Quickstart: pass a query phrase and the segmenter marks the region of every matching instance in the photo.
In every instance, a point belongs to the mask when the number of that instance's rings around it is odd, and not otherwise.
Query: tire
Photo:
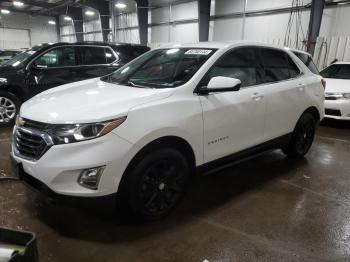
[[[312,114],[308,113],[304,113],[300,118],[297,123],[288,146],[281,149],[288,157],[295,158],[300,158],[304,157],[311,147],[314,139],[316,127],[316,121]]]
[[[187,188],[189,173],[189,166],[184,156],[177,150],[170,148],[157,149],[146,154],[125,174],[127,176],[122,181],[118,199],[119,207],[122,207],[137,220],[148,221],[158,220],[168,215],[177,205],[183,197]]]
[[[9,126],[14,124],[17,113],[18,114],[21,103],[20,99],[12,93],[4,91],[0,91],[0,127]]]

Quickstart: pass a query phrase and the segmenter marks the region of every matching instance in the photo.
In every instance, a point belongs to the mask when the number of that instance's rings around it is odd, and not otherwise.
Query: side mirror
[[[207,94],[215,92],[228,92],[237,91],[240,89],[241,85],[241,81],[239,79],[228,77],[218,76],[210,79],[210,80],[207,87],[201,87],[198,91],[199,94]]]

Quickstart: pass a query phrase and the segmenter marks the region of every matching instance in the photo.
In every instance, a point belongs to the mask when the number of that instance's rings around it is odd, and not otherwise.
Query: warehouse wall
[[[149,41],[151,46],[168,42],[194,42],[198,41],[198,6],[197,1],[190,2],[152,9],[149,13]],[[209,40],[213,41],[242,40],[242,27],[243,21],[242,17],[235,17],[232,15],[226,18],[225,15],[243,12],[245,3],[245,0],[212,0],[211,14],[212,18],[210,25]],[[290,15],[288,11],[284,13],[246,16],[244,39],[274,43],[284,44],[288,22]],[[350,28],[348,24],[350,12],[350,6],[347,5],[329,8],[325,8],[321,28],[320,35],[325,37],[345,35],[346,36],[350,35]],[[117,41],[132,42],[139,42],[137,18],[136,13],[123,14],[116,17],[117,37]],[[258,0],[248,0],[246,8],[247,12],[260,10],[264,10],[290,7],[292,4],[292,0],[270,0],[266,1]],[[310,10],[305,10],[301,12],[300,19],[301,28],[296,26],[295,19],[289,34],[290,36],[289,46],[301,48],[301,42],[296,43],[296,30],[299,28],[299,40],[301,40],[302,35],[306,35],[309,21]],[[312,0],[304,0],[302,4],[309,4]]]
[[[28,48],[34,45],[43,43],[48,42],[57,42],[57,34],[56,25],[48,25],[48,20],[53,19],[45,16],[31,16],[26,14],[20,13],[11,12],[11,15],[2,15],[0,21],[0,48]]]
[[[94,10],[95,14],[93,17],[91,17],[84,14],[87,9],[83,9],[83,27],[84,37],[84,41],[103,41],[102,29],[100,15],[98,11],[99,10]],[[91,10],[91,8],[90,8],[87,10]]]
[[[198,23],[195,21],[191,21],[198,19],[198,10],[197,1],[193,1],[188,3],[176,4],[164,7],[151,9],[149,12],[149,21],[150,25],[149,30],[149,42],[152,43],[181,42],[194,42],[198,41]],[[120,42],[127,42],[138,43],[139,41],[138,29],[137,28],[138,24],[136,11],[131,13],[116,15],[116,24],[117,30],[116,39]]]

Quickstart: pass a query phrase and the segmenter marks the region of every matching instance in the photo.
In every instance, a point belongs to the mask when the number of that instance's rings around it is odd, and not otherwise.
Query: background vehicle
[[[6,62],[15,56],[23,51],[24,50],[1,50],[0,48],[0,65],[4,63],[5,62]]]
[[[327,83],[325,93],[325,118],[331,118],[341,120],[350,120],[350,62],[337,62],[322,70],[320,74],[324,77]]]
[[[41,188],[48,188],[58,194],[86,197],[94,197],[118,193],[120,202],[137,217],[147,219],[156,219],[167,215],[177,204],[184,194],[188,178],[197,168],[201,170],[220,166],[227,161],[237,160],[269,149],[282,148],[284,153],[291,157],[302,157],[307,153],[313,142],[316,124],[323,116],[324,92],[320,76],[314,74],[289,50],[249,42],[236,44],[206,43],[178,46],[153,50],[125,65],[111,75],[62,86],[40,94],[23,104],[14,132],[12,154],[22,178],[33,186]]]
[[[67,43],[43,44],[32,48],[16,56],[12,59],[6,62],[0,69],[0,126],[14,122],[14,118],[20,107],[21,103],[41,92],[56,86],[64,84],[101,76],[111,73],[126,63],[149,50],[146,46],[127,44],[114,44],[95,42],[84,42],[80,43]]]

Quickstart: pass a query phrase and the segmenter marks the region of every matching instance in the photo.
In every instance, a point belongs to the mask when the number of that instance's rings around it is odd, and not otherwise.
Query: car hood
[[[125,116],[132,107],[153,101],[166,98],[174,92],[174,89],[157,89],[139,88],[114,84],[105,82],[98,79],[91,79],[61,86],[48,90],[34,97],[23,104],[20,111],[21,117],[40,122],[57,124],[78,123],[89,123],[103,121],[113,119],[118,117]]]
[[[325,92],[328,93],[350,93],[350,80],[343,79],[339,79],[325,78],[326,82],[326,87]]]

